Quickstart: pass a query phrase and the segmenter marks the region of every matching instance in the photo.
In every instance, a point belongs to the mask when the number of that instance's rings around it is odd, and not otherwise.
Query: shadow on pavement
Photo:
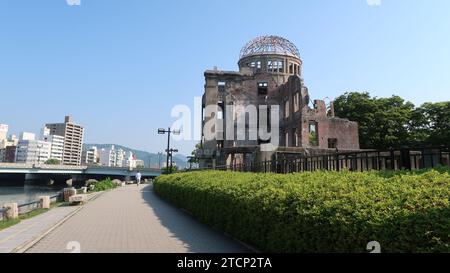
[[[219,232],[214,230],[206,225],[199,222],[191,216],[157,196],[154,192],[152,185],[146,185],[141,188],[142,199],[151,207],[163,226],[169,230],[174,236],[186,244],[189,252],[200,253],[249,253],[251,251],[243,245]]]

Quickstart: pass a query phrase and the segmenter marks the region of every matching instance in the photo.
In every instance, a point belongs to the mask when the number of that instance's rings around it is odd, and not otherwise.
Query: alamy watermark
[[[194,112],[186,105],[178,105],[172,108],[171,116],[178,119],[171,125],[173,129],[181,130],[181,134],[177,136],[173,136],[174,140],[179,141],[183,140],[188,141],[194,140],[198,141],[202,140],[207,141],[215,140],[220,141],[260,141],[265,144],[261,144],[261,151],[274,151],[279,147],[280,119],[280,105],[254,105],[250,104],[244,105],[228,105],[224,106],[214,105],[208,105],[202,110],[202,98],[194,97]]]
[[[381,244],[377,241],[372,241],[368,243],[366,247],[367,250],[371,252],[369,253],[377,254],[381,253]]]
[[[71,241],[67,243],[66,248],[66,249],[70,251],[70,253],[81,253],[81,246],[80,242],[76,241]]]

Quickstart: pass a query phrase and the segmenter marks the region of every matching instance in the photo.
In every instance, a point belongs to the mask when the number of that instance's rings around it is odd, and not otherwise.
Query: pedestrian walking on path
[[[137,186],[139,186],[140,185],[142,176],[140,172],[138,171],[136,175]]]

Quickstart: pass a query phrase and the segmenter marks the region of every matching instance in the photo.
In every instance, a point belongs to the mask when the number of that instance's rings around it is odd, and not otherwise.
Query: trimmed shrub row
[[[215,171],[194,172],[160,176],[154,183],[157,194],[191,213],[201,221],[224,231],[264,252],[284,253],[289,252],[369,252],[366,248],[369,242],[376,241],[380,243],[382,252],[450,252],[450,169],[440,169],[413,173],[407,172],[317,172],[285,175],[242,173]]]

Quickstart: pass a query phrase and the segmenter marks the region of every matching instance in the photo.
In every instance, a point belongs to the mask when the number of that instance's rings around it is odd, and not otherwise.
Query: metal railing
[[[40,208],[40,201],[38,200],[36,201],[34,201],[18,205],[19,213],[20,214],[18,215],[27,213],[39,208]],[[50,203],[53,203],[58,201],[58,199],[62,198],[62,192],[59,192],[58,194],[51,196],[50,197]]]
[[[40,208],[40,199],[36,201],[29,202],[22,204],[18,205],[18,209],[19,215],[31,212],[32,211]],[[51,196],[50,197],[50,203],[52,203],[56,202],[62,198],[62,192],[60,192],[55,195]],[[0,208],[0,221],[4,220],[6,218],[5,215],[7,211],[8,210],[4,208]]]
[[[3,215],[5,215],[7,211],[8,210],[4,208],[0,208],[0,221],[4,220],[5,216]]]
[[[277,153],[272,160],[246,164],[236,164],[220,166],[213,168],[201,168],[196,170],[206,170],[210,169],[243,172],[282,173],[292,173],[323,170],[336,171],[346,170],[353,171],[370,171],[375,170],[379,171],[386,170],[417,170],[442,166],[450,166],[450,149],[446,148],[421,148],[421,149],[377,150],[370,150],[354,152],[334,153],[315,155],[308,155],[288,153]]]

